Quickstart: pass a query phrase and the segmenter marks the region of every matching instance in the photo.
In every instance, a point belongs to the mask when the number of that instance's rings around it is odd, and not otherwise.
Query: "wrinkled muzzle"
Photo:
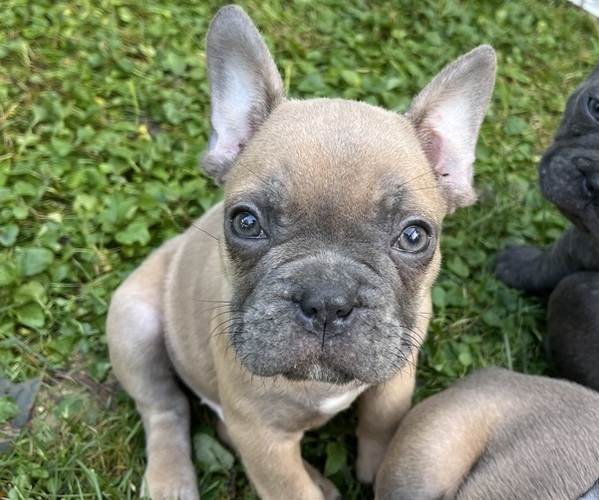
[[[388,280],[367,265],[348,258],[324,254],[290,262],[267,274],[247,296],[236,299],[231,341],[240,360],[251,373],[263,376],[282,375],[293,380],[316,380],[335,383],[358,382],[372,384],[379,383],[392,377],[408,362],[414,347],[426,333],[414,331],[419,302],[418,294],[410,294],[392,279]]]

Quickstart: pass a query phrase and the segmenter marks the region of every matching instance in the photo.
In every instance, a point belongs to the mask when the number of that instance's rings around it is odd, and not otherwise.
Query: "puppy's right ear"
[[[207,58],[211,95],[211,118],[212,132],[209,149],[202,161],[204,169],[219,183],[223,183],[230,167],[247,143],[273,110],[284,98],[283,83],[275,64],[259,32],[251,20],[241,8],[232,5],[221,8],[212,22],[207,35]]]

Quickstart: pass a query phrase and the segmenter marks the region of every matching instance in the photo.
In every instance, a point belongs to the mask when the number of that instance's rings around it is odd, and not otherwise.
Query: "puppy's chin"
[[[315,364],[311,366],[297,367],[281,375],[288,380],[297,382],[310,381],[322,382],[337,385],[347,385],[352,383],[359,384],[363,383],[349,373],[329,367],[323,364]]]

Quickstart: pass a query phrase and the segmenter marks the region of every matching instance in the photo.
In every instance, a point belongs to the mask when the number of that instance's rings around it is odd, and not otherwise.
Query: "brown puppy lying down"
[[[390,445],[376,479],[376,498],[380,500],[397,499],[423,500],[432,499],[481,500],[548,500],[599,499],[599,485],[592,486],[599,476],[599,394],[574,383],[538,376],[520,374],[497,368],[476,372],[462,379],[449,388],[415,406],[405,418]]]

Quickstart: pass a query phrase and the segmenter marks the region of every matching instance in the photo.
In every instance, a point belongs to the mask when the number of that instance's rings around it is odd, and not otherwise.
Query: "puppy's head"
[[[588,79],[581,84],[568,99],[562,122],[551,145],[542,157],[539,167],[539,179],[543,195],[552,202],[580,229],[599,237],[599,67],[597,67]]]
[[[495,57],[491,47],[477,48],[442,71],[414,101],[405,117],[367,104],[336,99],[286,100],[283,95],[283,84],[270,55],[256,28],[240,8],[229,6],[219,11],[208,33],[208,60],[212,97],[212,146],[203,161],[206,171],[225,184],[223,262],[233,293],[233,322],[228,335],[239,359],[251,372],[264,376],[282,375],[290,379],[343,383],[352,381],[373,384],[389,379],[407,362],[426,334],[417,328],[418,316],[428,312],[422,306],[440,266],[439,239],[443,216],[459,207],[471,204],[476,197],[471,186],[475,144],[494,83]]]

